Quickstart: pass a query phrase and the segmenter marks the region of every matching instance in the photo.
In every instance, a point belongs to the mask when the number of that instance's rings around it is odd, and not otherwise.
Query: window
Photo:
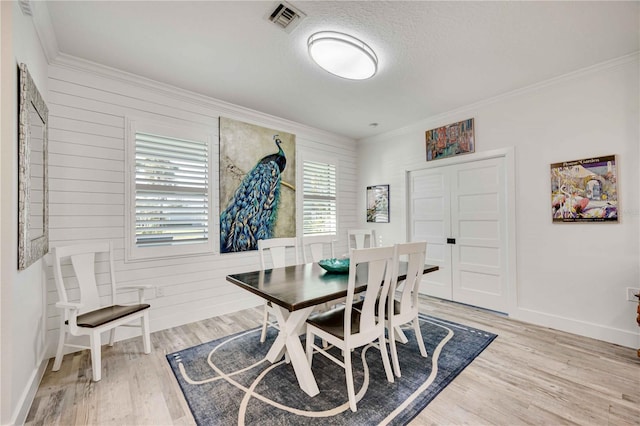
[[[333,234],[337,234],[336,181],[336,166],[331,164],[316,162],[304,161],[303,166],[303,174],[304,178],[303,189],[303,235],[310,235]]]
[[[129,194],[128,198],[127,259],[140,259],[213,252],[210,208],[212,204],[211,180],[211,139],[206,133],[187,128],[170,127],[139,121],[129,121],[129,131],[128,180]]]

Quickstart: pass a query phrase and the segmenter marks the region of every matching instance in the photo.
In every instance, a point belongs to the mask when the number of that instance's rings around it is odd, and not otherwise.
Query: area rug
[[[320,354],[314,355],[312,369],[320,391],[315,397],[310,397],[299,388],[292,365],[282,360],[273,364],[264,359],[278,331],[269,328],[266,343],[260,343],[260,328],[253,329],[167,355],[168,360],[198,425],[348,425],[405,424],[413,418],[496,338],[495,334],[429,316],[420,315],[421,329],[428,354],[427,358],[421,357],[412,329],[404,330],[409,343],[397,345],[402,376],[391,383],[387,381],[378,348],[367,346],[352,353],[355,387],[358,400],[357,412],[351,412],[348,403],[344,370]]]

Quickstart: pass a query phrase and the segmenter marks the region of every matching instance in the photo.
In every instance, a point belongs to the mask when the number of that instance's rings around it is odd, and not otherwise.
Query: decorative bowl
[[[323,259],[318,262],[319,266],[326,270],[327,272],[334,273],[341,273],[341,274],[349,272],[350,261],[348,258],[346,259],[330,258],[332,259]]]

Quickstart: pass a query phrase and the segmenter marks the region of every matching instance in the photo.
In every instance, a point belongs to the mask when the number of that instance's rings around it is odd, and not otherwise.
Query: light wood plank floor
[[[519,322],[485,311],[432,298],[422,298],[422,309],[425,313],[498,334],[498,338],[415,418],[411,425],[491,425],[537,424],[548,425],[640,425],[640,361],[635,350]],[[60,372],[50,372],[51,360],[27,418],[27,425],[190,425],[194,422],[166,360],[165,354],[260,325],[262,310],[255,308],[157,332],[152,334],[153,353],[149,355],[143,355],[141,338],[116,343],[113,347],[103,346],[103,378],[98,384],[90,381],[91,369],[89,352],[85,351],[65,356]]]

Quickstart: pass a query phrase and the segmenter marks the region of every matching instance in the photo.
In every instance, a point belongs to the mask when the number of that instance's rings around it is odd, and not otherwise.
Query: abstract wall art
[[[552,222],[618,222],[618,214],[617,171],[615,155],[597,157],[551,164],[551,188]]]
[[[294,237],[296,233],[296,213],[295,192],[296,172],[295,135],[280,131],[221,117],[219,125],[220,137],[220,249],[221,253],[228,253],[257,250],[257,240],[284,237]]]

